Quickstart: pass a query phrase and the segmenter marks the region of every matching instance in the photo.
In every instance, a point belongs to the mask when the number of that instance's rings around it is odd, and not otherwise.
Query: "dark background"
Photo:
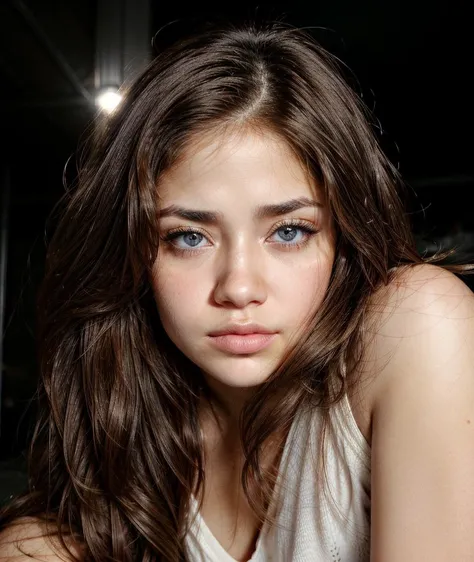
[[[381,142],[389,157],[400,167],[413,196],[409,207],[420,250],[432,251],[439,246],[458,246],[461,257],[474,257],[474,221],[469,199],[474,185],[472,129],[472,25],[467,2],[334,0],[261,4],[248,2],[196,3],[186,8],[184,2],[166,3],[149,0],[66,0],[0,0],[0,109],[2,149],[0,153],[1,227],[0,308],[3,300],[3,340],[0,455],[0,494],[13,493],[23,482],[24,454],[35,405],[29,405],[35,391],[37,377],[34,334],[34,306],[36,290],[43,271],[46,219],[63,191],[64,164],[73,155],[79,139],[97,114],[94,102],[100,44],[115,29],[144,40],[152,57],[151,41],[156,32],[171,20],[215,14],[243,16],[255,13],[284,19],[294,25],[313,28],[314,36],[353,70],[356,87],[379,121],[382,131]],[[136,27],[133,18],[139,13],[147,3],[146,27]]]

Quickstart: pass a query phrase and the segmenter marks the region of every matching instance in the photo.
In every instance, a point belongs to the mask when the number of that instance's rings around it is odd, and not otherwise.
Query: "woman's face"
[[[246,132],[239,135],[208,136],[190,148],[176,167],[162,177],[159,186],[160,208],[160,247],[154,268],[153,289],[163,327],[176,346],[201,369],[208,382],[231,387],[248,388],[262,383],[279,365],[287,348],[294,343],[308,318],[320,305],[328,285],[334,258],[334,237],[331,219],[317,186],[308,180],[300,164],[283,142],[269,133]]]

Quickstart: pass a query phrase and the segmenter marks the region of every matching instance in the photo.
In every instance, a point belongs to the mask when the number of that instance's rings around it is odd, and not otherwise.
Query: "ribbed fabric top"
[[[325,436],[326,481],[323,494],[316,478],[317,458],[319,452],[321,417],[320,410],[301,411],[297,414],[290,429],[281,458],[276,486],[281,492],[277,514],[277,525],[271,527],[264,524],[250,562],[370,562],[370,448],[360,431],[353,416],[348,397],[346,397],[331,410],[329,428]],[[192,562],[236,562],[216,539],[197,510],[197,502],[192,498],[192,515],[196,517],[186,541],[187,546]]]

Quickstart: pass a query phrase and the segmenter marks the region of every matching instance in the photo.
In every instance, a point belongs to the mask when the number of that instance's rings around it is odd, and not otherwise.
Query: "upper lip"
[[[209,336],[216,336],[230,334],[246,335],[251,334],[257,333],[266,334],[270,334],[275,333],[275,331],[268,329],[263,326],[256,323],[230,323],[220,329],[216,330],[209,333]]]

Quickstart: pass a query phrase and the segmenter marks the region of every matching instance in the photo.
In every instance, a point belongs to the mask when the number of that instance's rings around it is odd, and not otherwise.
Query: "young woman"
[[[29,491],[2,509],[1,560],[164,561],[392,562],[474,560],[474,296],[456,274],[469,270],[469,266],[441,266],[418,255],[399,195],[402,181],[377,144],[359,100],[342,79],[333,60],[303,32],[281,24],[210,26],[167,47],[130,89],[123,104],[83,159],[77,185],[67,195],[62,216],[49,247],[46,275],[39,302],[41,381],[41,413],[32,444]]]

